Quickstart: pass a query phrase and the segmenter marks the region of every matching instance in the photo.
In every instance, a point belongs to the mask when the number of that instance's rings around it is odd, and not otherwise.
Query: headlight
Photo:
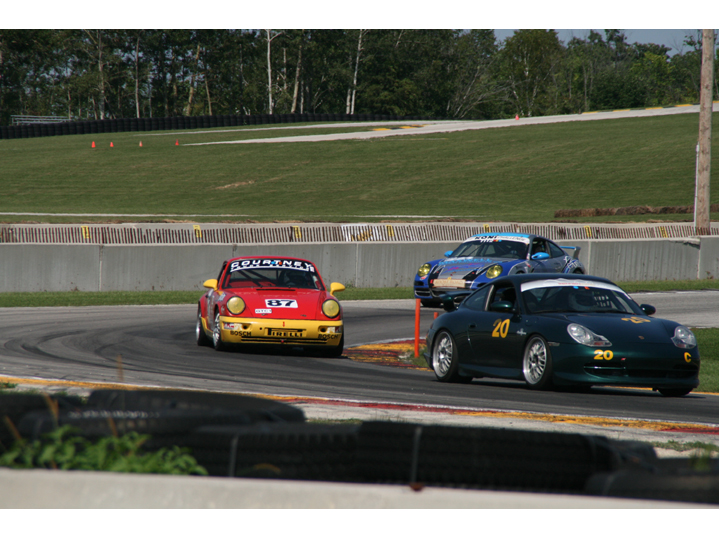
[[[597,334],[585,327],[575,323],[567,325],[567,330],[570,336],[577,342],[584,345],[596,347],[604,347],[611,346],[611,343],[603,336]]]
[[[675,328],[674,335],[672,338],[674,345],[680,348],[694,348],[697,344],[696,338],[692,332],[686,327],[680,325]]]
[[[244,311],[245,307],[245,303],[242,298],[235,296],[228,300],[226,305],[229,312],[234,315],[238,315]]]
[[[424,277],[430,273],[431,268],[430,264],[426,263],[419,268],[417,273],[420,277]]]
[[[487,270],[486,274],[487,278],[492,279],[498,277],[502,272],[503,271],[502,266],[498,265],[493,265]]]
[[[332,299],[328,299],[323,303],[322,307],[322,311],[326,316],[330,318],[334,318],[338,316],[340,312],[340,307],[337,301]]]

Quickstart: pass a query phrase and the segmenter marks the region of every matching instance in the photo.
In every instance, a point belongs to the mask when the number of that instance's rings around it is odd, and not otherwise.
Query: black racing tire
[[[220,315],[219,311],[216,311],[214,320],[213,329],[213,335],[212,342],[213,346],[216,351],[222,351],[226,350],[226,344],[222,340],[220,328]]]
[[[440,382],[455,383],[467,383],[471,381],[471,377],[460,376],[458,373],[459,365],[459,353],[454,338],[448,330],[441,330],[438,334],[434,341],[432,349],[432,367],[436,377]]]
[[[328,347],[325,351],[326,357],[340,357],[344,350],[344,334],[342,334],[340,341],[338,345],[332,347]]]
[[[551,356],[548,345],[545,339],[538,335],[533,335],[528,341],[524,352],[522,365],[523,375],[526,382],[530,388],[539,390],[552,388],[553,382],[553,369]]]
[[[688,394],[692,391],[692,388],[659,388],[658,391],[662,396],[667,397],[673,398],[686,396]]]
[[[442,306],[442,302],[441,300],[433,299],[421,299],[420,302],[423,307],[432,308],[437,308]]]
[[[195,331],[196,335],[196,342],[198,346],[210,346],[212,343],[205,333],[203,328],[201,311],[198,306],[198,310],[196,322],[196,327]]]

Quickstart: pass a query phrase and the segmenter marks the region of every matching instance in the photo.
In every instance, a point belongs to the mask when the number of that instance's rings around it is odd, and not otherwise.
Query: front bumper
[[[699,384],[700,359],[698,349],[685,350],[666,345],[649,343],[641,346],[615,346],[603,351],[578,345],[563,344],[558,347],[550,347],[553,359],[555,379],[556,383],[631,386],[657,388],[679,387],[696,388]],[[605,359],[609,355],[597,353],[611,351],[611,359]]]
[[[222,341],[226,343],[301,345],[336,346],[340,343],[343,332],[343,324],[342,320],[326,321],[255,318],[243,318],[227,316],[221,316],[220,321]]]

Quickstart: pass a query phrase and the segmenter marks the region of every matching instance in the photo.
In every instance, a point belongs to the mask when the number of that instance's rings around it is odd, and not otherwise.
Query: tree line
[[[590,31],[586,37],[575,37],[563,44],[555,30],[519,30],[506,40],[498,40],[493,30],[293,30],[0,30],[0,125],[9,125],[12,115],[58,116],[74,119],[152,118],[180,116],[315,113],[418,115],[457,119],[483,119],[577,113],[585,111],[695,103],[699,102],[701,62],[701,30],[685,36],[684,50],[670,57],[668,47],[651,43],[629,43],[621,30]]]

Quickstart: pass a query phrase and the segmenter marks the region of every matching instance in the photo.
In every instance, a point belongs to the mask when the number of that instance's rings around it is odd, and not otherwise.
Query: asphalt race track
[[[198,347],[194,339],[195,305],[173,306],[132,306],[56,308],[0,308],[0,377],[37,378],[76,382],[115,383],[161,387],[175,387],[281,396],[314,397],[372,402],[450,406],[481,409],[716,424],[719,417],[719,395],[693,393],[684,398],[670,399],[646,390],[596,387],[584,392],[532,392],[521,382],[481,379],[467,385],[440,384],[430,371],[359,362],[347,358],[323,359],[308,356],[300,351],[282,352],[216,352],[212,348]],[[414,300],[384,301],[344,301],[347,347],[382,341],[413,338],[414,329]],[[658,317],[668,318],[696,327],[719,327],[719,291],[634,294],[636,301],[656,305]],[[420,334],[423,338],[435,314],[432,310],[422,309]]]

